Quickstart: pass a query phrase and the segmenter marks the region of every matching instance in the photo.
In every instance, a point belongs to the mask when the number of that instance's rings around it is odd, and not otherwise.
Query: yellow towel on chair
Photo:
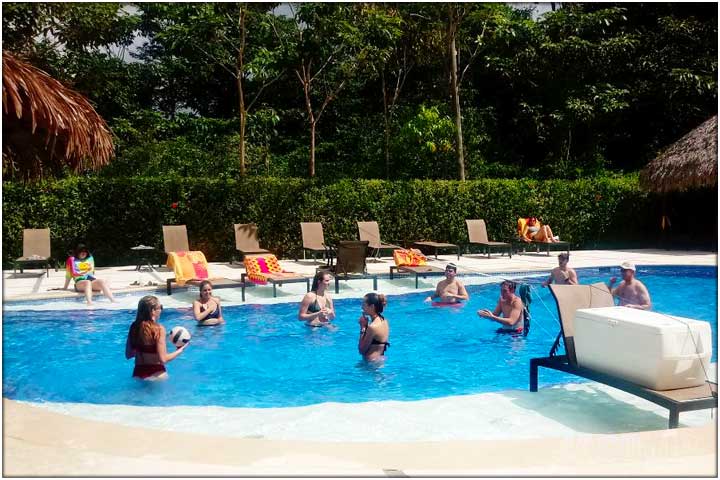
[[[182,287],[188,280],[201,280],[209,278],[208,268],[208,264],[202,251],[179,251],[168,253],[167,267],[173,268],[177,284]]]

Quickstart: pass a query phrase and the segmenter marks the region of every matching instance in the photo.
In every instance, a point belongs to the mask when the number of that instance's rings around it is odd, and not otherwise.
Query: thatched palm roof
[[[640,176],[641,185],[649,190],[658,192],[681,191],[691,188],[704,187],[712,187],[717,184],[718,150],[718,119],[715,115],[666,149],[643,169]]]
[[[94,109],[86,98],[65,86],[42,71],[17,59],[7,52],[3,52],[3,81],[2,92],[3,114],[3,171],[16,174],[25,179],[41,177],[51,171],[57,171],[66,166],[76,171],[99,168],[109,163],[115,153],[110,132],[105,122]]]

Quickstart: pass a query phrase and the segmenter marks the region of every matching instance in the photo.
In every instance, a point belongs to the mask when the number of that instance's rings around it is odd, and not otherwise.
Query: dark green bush
[[[284,257],[301,255],[300,221],[319,221],[323,223],[327,242],[357,238],[356,220],[377,220],[385,240],[406,244],[419,239],[465,243],[467,239],[465,219],[485,218],[491,239],[510,239],[514,235],[517,217],[534,215],[550,225],[561,238],[583,248],[658,246],[661,239],[659,224],[661,208],[660,199],[639,189],[635,176],[570,181],[560,180],[481,180],[464,182],[445,180],[384,181],[380,180],[343,180],[328,184],[316,180],[251,177],[244,180],[128,178],[81,177],[33,184],[5,183],[3,207],[3,262],[6,266],[22,252],[22,228],[51,228],[53,256],[61,260],[77,241],[86,241],[94,253],[99,265],[130,264],[135,258],[129,248],[143,243],[162,249],[162,224],[187,224],[191,249],[202,249],[210,261],[228,260],[235,254],[232,224],[253,222],[259,225],[262,245]],[[716,190],[701,191],[671,196],[669,213],[685,236],[705,246],[716,247],[715,224],[702,218],[717,218]]]

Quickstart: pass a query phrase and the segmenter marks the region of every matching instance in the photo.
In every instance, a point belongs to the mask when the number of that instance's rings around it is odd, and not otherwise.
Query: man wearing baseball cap
[[[429,302],[438,299],[440,303],[449,304],[469,299],[469,295],[466,289],[460,280],[457,279],[457,266],[453,263],[448,263],[445,269],[445,276],[447,277],[439,282],[433,295],[428,296],[424,301]]]
[[[651,302],[648,290],[644,284],[635,278],[636,269],[635,264],[629,261],[624,261],[620,266],[621,275],[623,279],[619,286],[613,288],[617,280],[616,276],[611,278],[608,286],[613,296],[619,298],[619,305],[642,310],[649,310],[651,307]]]

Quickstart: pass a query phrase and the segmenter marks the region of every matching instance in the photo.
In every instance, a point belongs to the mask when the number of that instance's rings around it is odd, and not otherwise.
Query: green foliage
[[[422,104],[417,114],[402,126],[393,142],[394,162],[395,166],[394,177],[407,179],[420,177],[431,178],[454,178],[456,169],[454,162],[453,140],[455,133],[455,126],[452,119],[447,115],[441,115],[438,107],[426,107]]]
[[[517,217],[533,215],[552,226],[556,233],[576,246],[595,248],[609,243],[631,245],[640,241],[646,245],[658,236],[660,212],[657,198],[639,190],[636,176],[568,181],[503,180],[451,181],[415,180],[411,181],[345,180],[329,183],[308,180],[248,177],[241,181],[200,178],[130,178],[126,179],[78,178],[30,184],[3,183],[3,263],[7,264],[22,253],[22,228],[51,228],[53,255],[61,261],[77,241],[86,241],[94,252],[99,265],[128,264],[136,260],[130,248],[139,244],[152,245],[162,251],[162,224],[187,224],[191,248],[203,250],[210,261],[228,260],[235,254],[232,223],[257,223],[262,245],[286,258],[300,254],[301,239],[299,221],[321,221],[328,241],[357,238],[356,220],[377,220],[384,239],[407,244],[415,240],[428,239],[464,244],[467,240],[464,219],[485,218],[491,238],[508,240],[514,236]],[[703,202],[713,209],[715,191],[675,196],[673,218],[691,224],[689,231],[712,236],[714,223],[701,220],[707,212],[699,212],[695,205]]]
[[[222,178],[235,178],[240,154],[239,80],[242,79],[247,114],[246,163],[249,175],[306,176],[309,151],[308,107],[299,75],[305,67],[311,106],[316,124],[317,178],[449,178],[457,167],[443,151],[447,131],[444,119],[448,109],[447,21],[450,6],[458,15],[457,47],[459,52],[460,94],[467,178],[577,178],[601,176],[607,171],[634,171],[642,167],[661,150],[717,112],[717,5],[712,3],[566,3],[536,20],[515,4],[462,3],[338,4],[307,2],[300,4],[190,3],[3,3],[3,48],[18,55],[87,96],[117,136],[117,160],[102,176],[141,175],[174,176],[215,171]],[[414,117],[430,106],[440,106],[437,121]],[[386,122],[390,146],[386,169]]]

